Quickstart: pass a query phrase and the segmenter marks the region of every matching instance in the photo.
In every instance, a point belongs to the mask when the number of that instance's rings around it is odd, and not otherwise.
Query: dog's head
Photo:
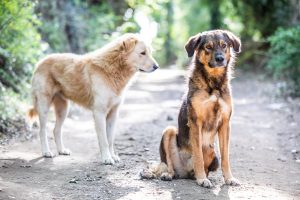
[[[121,51],[125,52],[126,56],[126,61],[128,65],[134,68],[139,71],[146,72],[152,72],[159,68],[158,64],[152,56],[151,47],[150,45],[146,44],[138,34],[125,34],[123,38],[122,39],[121,47]]]
[[[202,64],[211,68],[223,67],[227,67],[235,53],[239,53],[241,50],[241,43],[239,38],[232,33],[228,31],[222,30],[213,30],[211,31],[203,32],[191,37],[185,46],[187,52],[189,57],[191,57],[195,54],[196,59]]]

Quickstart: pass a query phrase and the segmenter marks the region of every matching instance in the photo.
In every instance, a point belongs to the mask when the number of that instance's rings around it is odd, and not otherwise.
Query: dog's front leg
[[[109,149],[112,157],[115,162],[119,162],[120,160],[120,158],[115,154],[114,145],[114,140],[115,138],[114,133],[115,135],[114,130],[115,124],[118,117],[119,104],[118,106],[113,107],[109,113],[107,117],[107,123],[106,127],[107,133],[107,137],[109,145]]]
[[[106,129],[106,113],[101,110],[94,110],[93,112],[95,124],[96,132],[97,132],[98,140],[99,145],[101,154],[101,162],[104,164],[110,165],[115,163],[111,156],[109,149],[109,146],[107,138]]]
[[[190,139],[192,147],[192,155],[194,168],[195,176],[198,185],[208,188],[211,188],[212,186],[211,182],[207,179],[204,167],[203,153],[202,148],[202,123],[200,122],[196,122],[192,120],[189,121],[190,133]]]
[[[239,181],[232,176],[229,160],[229,149],[230,129],[230,125],[229,120],[225,119],[223,119],[223,121],[218,131],[219,142],[219,146],[221,155],[221,163],[223,176],[226,184],[229,185],[240,185]]]

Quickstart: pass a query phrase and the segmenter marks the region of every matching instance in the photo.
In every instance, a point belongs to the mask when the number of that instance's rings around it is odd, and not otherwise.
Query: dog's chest
[[[204,100],[204,104],[208,104],[203,106],[206,106],[209,110],[211,106],[214,113],[215,112],[217,114],[225,114],[229,112],[229,107],[228,105],[223,98],[218,96],[214,94],[210,95],[208,99],[205,102]]]
[[[107,108],[108,110],[113,107],[120,104],[122,101],[122,92],[121,94],[117,94],[109,87],[107,85],[105,81],[98,78],[94,81],[96,87],[93,88],[94,102],[94,106],[99,107],[103,107],[103,109]]]
[[[193,109],[194,109],[197,116],[198,120],[200,120],[202,124],[203,130],[209,132],[216,129],[220,123],[223,117],[229,116],[230,110],[230,105],[220,95],[213,93],[211,95],[207,94],[208,95],[204,95],[194,96],[193,101]]]

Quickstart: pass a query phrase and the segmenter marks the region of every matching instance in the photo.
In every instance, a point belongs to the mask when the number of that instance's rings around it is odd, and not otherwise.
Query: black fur
[[[219,162],[217,157],[214,157],[213,161],[211,163],[208,168],[208,171],[216,171],[219,166]]]
[[[178,118],[178,131],[177,140],[177,144],[179,147],[188,146],[189,144],[189,135],[188,118],[188,112],[187,108],[188,108],[187,104],[187,99],[186,94],[183,99],[183,101],[180,110]]]

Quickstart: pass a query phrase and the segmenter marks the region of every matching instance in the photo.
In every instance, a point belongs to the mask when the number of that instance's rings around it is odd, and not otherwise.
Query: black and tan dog
[[[214,149],[214,138],[218,133],[222,170],[226,185],[239,185],[239,181],[232,176],[229,160],[230,119],[232,112],[232,102],[230,82],[231,76],[231,72],[235,59],[235,54],[240,52],[241,46],[240,39],[230,32],[222,30],[214,30],[197,34],[189,39],[185,47],[189,57],[194,57],[190,66],[190,72],[188,82],[188,91],[183,100],[178,119],[178,129],[174,127],[169,127],[164,130],[160,148],[161,164],[157,167],[152,168],[142,171],[141,176],[145,178],[152,178],[159,177],[163,180],[170,180],[173,178],[185,178],[194,177],[199,185],[206,187],[212,187],[211,183],[207,178],[209,171],[217,170],[218,162]]]

